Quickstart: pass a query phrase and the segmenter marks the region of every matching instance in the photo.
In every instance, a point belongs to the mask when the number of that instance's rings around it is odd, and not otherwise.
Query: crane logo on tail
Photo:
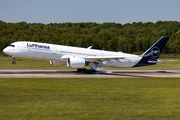
[[[158,57],[160,54],[160,49],[157,47],[153,47],[151,50],[152,54],[153,52],[152,56],[154,57]]]

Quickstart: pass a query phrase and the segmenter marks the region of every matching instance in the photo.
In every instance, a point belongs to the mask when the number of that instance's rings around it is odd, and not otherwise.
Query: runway
[[[128,69],[112,70],[107,70],[113,72],[111,73],[98,73],[92,74],[80,73],[75,70],[77,69],[0,69],[0,78],[180,78],[180,70],[145,70],[141,69],[141,70]]]

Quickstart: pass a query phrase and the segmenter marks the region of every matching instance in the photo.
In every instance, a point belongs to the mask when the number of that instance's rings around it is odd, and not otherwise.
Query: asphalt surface
[[[92,74],[82,73],[77,72],[75,69],[0,69],[0,78],[180,78],[180,70],[142,70],[144,69],[138,70],[125,69],[115,70],[101,70],[97,72]]]

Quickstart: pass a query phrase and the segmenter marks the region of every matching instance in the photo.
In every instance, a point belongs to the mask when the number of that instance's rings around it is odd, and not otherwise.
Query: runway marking
[[[79,73],[74,69],[11,69],[0,69],[0,78],[180,78],[180,70],[134,70],[128,69],[112,70],[108,70],[111,71],[112,71],[112,73],[98,74],[93,74]]]

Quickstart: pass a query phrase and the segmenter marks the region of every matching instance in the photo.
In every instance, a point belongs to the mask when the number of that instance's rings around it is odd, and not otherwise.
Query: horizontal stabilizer
[[[172,62],[177,60],[162,60],[164,61],[159,60],[157,61],[148,61],[148,63],[151,63],[162,64],[165,62]]]
[[[152,63],[159,64],[163,64],[165,62],[163,61],[148,61],[148,63]]]

